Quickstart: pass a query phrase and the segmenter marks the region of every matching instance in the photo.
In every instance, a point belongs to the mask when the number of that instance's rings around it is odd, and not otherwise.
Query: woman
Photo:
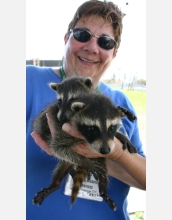
[[[93,1],[87,1],[78,8],[69,26],[64,38],[65,43],[65,47],[63,59],[63,67],[59,68],[49,68],[43,67],[27,66],[27,219],[30,220],[44,219],[48,220],[61,219],[65,220],[70,219],[80,220],[91,219],[97,220],[118,219],[118,220],[129,219],[127,211],[127,196],[131,185],[132,186],[145,190],[146,180],[145,161],[145,157],[139,135],[138,125],[137,122],[131,122],[126,118],[122,120],[123,127],[122,128],[127,134],[132,143],[137,147],[138,154],[131,154],[126,150],[122,150],[122,144],[114,137],[115,147],[111,153],[105,156],[107,159],[108,172],[110,176],[110,181],[108,191],[109,196],[116,202],[117,209],[114,213],[106,203],[90,199],[78,198],[71,209],[69,204],[70,200],[64,193],[64,188],[67,183],[63,181],[60,189],[55,192],[45,199],[43,203],[39,208],[35,205],[31,205],[35,192],[40,191],[40,187],[48,187],[51,181],[49,177],[57,162],[54,158],[49,155],[49,148],[36,132],[33,132],[31,138],[32,126],[32,121],[36,115],[50,103],[56,99],[55,93],[46,85],[50,82],[61,82],[63,78],[73,75],[91,76],[95,89],[98,87],[102,93],[110,97],[115,104],[127,108],[131,111],[136,114],[131,103],[125,95],[119,91],[112,90],[99,80],[110,65],[112,61],[116,56],[121,40],[123,14],[116,5],[111,2]],[[88,157],[98,157],[103,155],[93,153],[86,144],[75,148],[78,153]],[[63,124],[63,130],[76,137],[83,138],[70,124]],[[47,154],[40,151],[35,142],[44,150]],[[51,130],[52,128],[50,119],[48,118]]]

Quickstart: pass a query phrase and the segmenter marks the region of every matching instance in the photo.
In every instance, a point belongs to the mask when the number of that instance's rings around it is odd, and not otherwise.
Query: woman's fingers
[[[46,114],[47,120],[50,130],[52,137],[54,136],[55,132],[55,131],[52,120],[51,119],[51,118],[47,112]]]
[[[62,127],[62,130],[69,134],[70,135],[81,139],[85,139],[84,138],[81,134],[73,125],[69,123],[65,123]]]
[[[49,146],[46,141],[44,141],[38,132],[35,131],[31,133],[31,135],[38,146],[42,149],[48,154],[53,156],[52,152],[51,151]]]

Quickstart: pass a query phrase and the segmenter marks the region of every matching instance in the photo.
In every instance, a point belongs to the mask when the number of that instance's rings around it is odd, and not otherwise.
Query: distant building
[[[36,59],[32,59],[30,60],[26,60],[26,65],[31,65],[40,66],[53,67],[62,66],[62,60],[44,60]]]

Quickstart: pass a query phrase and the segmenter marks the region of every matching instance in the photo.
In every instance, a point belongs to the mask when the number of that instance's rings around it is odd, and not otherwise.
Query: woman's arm
[[[122,155],[118,160],[108,159],[107,160],[107,166],[109,175],[110,175],[126,183],[131,186],[144,190],[146,190],[146,158],[143,157],[136,153],[133,154],[129,153],[127,149],[125,150],[124,150]]]

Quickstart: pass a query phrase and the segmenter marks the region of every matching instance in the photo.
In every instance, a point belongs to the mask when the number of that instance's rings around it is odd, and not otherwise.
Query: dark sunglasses
[[[76,29],[71,29],[70,32],[71,33],[72,31],[74,39],[80,42],[88,42],[93,36],[97,38],[97,42],[99,46],[100,47],[106,50],[109,50],[119,45],[118,44],[114,39],[113,39],[107,36],[98,36],[91,34],[88,30],[81,28],[74,28]]]

